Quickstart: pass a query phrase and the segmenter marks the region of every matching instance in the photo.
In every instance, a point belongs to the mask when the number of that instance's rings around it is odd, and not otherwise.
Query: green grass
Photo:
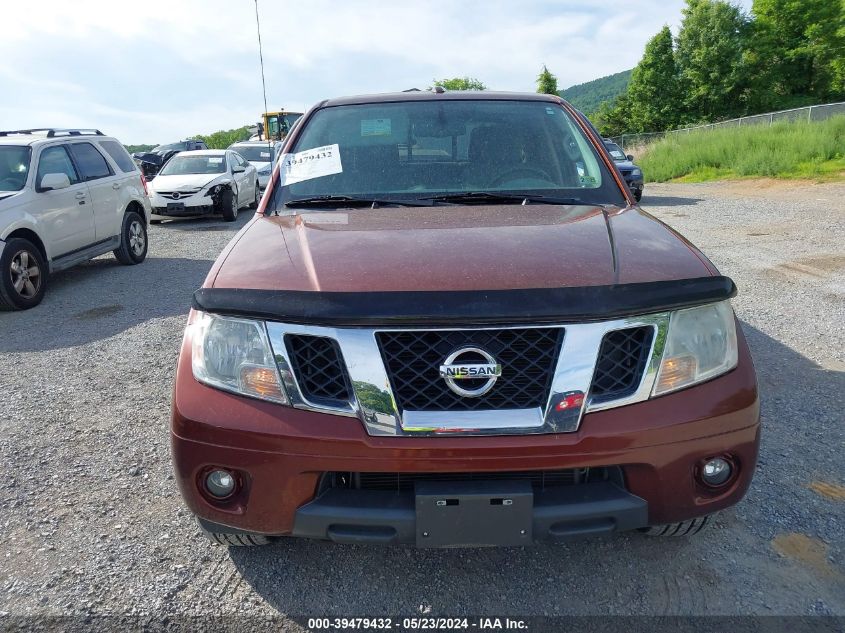
[[[837,116],[822,122],[778,123],[770,127],[756,126],[738,127],[674,134],[649,146],[637,160],[649,181],[662,182],[673,180],[684,182],[696,182],[712,180],[763,177],[795,179],[845,180],[845,116]]]

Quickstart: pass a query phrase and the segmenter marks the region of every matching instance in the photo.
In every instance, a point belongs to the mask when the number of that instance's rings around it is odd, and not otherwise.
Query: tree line
[[[562,90],[558,94],[584,113],[595,113],[604,101],[612,101],[626,91],[633,69],[629,69],[580,84],[574,85]]]
[[[627,90],[613,102],[606,102],[590,117],[606,137],[629,132],[662,131],[696,123],[716,121],[765,112],[845,99],[845,0],[754,0],[750,14],[726,0],[687,0],[679,32],[675,38],[667,25],[647,43],[643,57],[633,71]]]
[[[845,99],[845,0],[753,0],[750,15],[729,0],[687,0],[677,37],[665,26],[647,43],[642,59],[633,70],[626,90],[614,100],[603,102],[595,112],[586,112],[604,136],[615,136],[623,133],[652,132],[766,112]],[[249,137],[248,127],[194,136],[206,141],[209,147],[224,147]],[[486,90],[485,83],[467,76],[433,80],[433,86],[441,86],[449,90]],[[544,64],[537,78],[537,92],[559,94],[557,79]]]

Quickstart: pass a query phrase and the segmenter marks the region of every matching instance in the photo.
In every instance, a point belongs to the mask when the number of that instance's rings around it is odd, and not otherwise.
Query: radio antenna
[[[263,59],[263,50],[261,41],[259,13],[258,6],[258,0],[254,0],[255,4],[255,10],[259,52],[262,84],[264,107],[264,113],[266,114],[268,110],[267,105],[266,86]],[[271,146],[268,130],[264,129],[263,134],[268,143],[268,150]],[[262,127],[266,127],[265,115],[262,115]]]

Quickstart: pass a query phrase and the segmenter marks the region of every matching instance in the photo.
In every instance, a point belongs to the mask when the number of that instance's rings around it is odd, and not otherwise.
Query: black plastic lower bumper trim
[[[187,206],[182,209],[168,209],[164,207],[154,207],[152,212],[154,215],[172,217],[192,217],[202,215],[214,214],[214,205],[198,205],[196,206]]]
[[[341,543],[398,544],[417,544],[415,497],[413,492],[400,493],[385,491],[330,489],[311,502],[299,508],[296,514],[292,536],[329,540]],[[648,526],[648,511],[647,502],[611,482],[598,482],[539,491],[534,494],[533,519],[533,541],[538,542],[555,542],[635,529]]]

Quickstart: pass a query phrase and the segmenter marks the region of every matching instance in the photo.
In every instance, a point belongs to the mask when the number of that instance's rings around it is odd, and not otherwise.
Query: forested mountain
[[[571,87],[559,92],[560,96],[567,100],[575,107],[588,115],[597,111],[601,103],[607,101],[611,102],[626,91],[633,70],[627,70]]]

